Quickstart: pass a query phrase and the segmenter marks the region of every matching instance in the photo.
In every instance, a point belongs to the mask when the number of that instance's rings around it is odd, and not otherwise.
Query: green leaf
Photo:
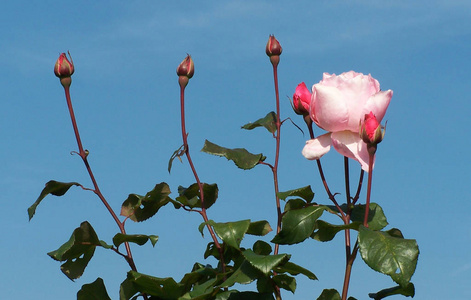
[[[342,300],[338,291],[334,289],[324,289],[320,296],[316,299],[319,300]]]
[[[69,189],[73,185],[77,186],[81,186],[79,183],[75,182],[70,182],[66,183],[62,182],[59,182],[52,180],[48,182],[47,182],[44,189],[41,192],[39,196],[35,202],[28,208],[28,212],[29,220],[31,220],[35,213],[37,207],[44,198],[49,194],[51,194],[55,196],[61,196],[65,194]]]
[[[413,283],[408,283],[404,288],[400,286],[392,287],[393,288],[384,289],[376,293],[371,293],[370,292],[369,297],[375,299],[373,300],[378,300],[394,295],[402,295],[408,297],[414,297],[415,295],[415,289]]]
[[[255,253],[259,255],[268,255],[272,252],[272,248],[271,245],[263,241],[259,240],[254,243],[253,248],[254,253]]]
[[[117,247],[123,243],[126,242],[130,242],[135,243],[141,246],[145,244],[148,240],[150,240],[152,244],[152,246],[156,246],[155,245],[158,240],[158,236],[154,235],[143,235],[137,234],[131,235],[119,233],[113,237],[113,244]]]
[[[285,213],[282,219],[282,229],[274,238],[271,242],[278,244],[286,244],[290,245],[302,242],[312,234],[314,230],[316,225],[316,221],[322,214],[325,209],[325,206],[311,206],[297,210],[292,210]]]
[[[384,232],[375,231],[360,225],[358,238],[359,242],[359,248],[362,258],[370,268],[377,271],[390,276],[392,279],[402,287],[406,287],[415,271],[419,252],[417,244],[415,240],[399,238]]]
[[[128,274],[127,279],[134,284],[134,286],[139,292],[158,297],[158,299],[172,300],[177,299],[184,294],[184,290],[181,284],[176,283],[174,279],[169,277],[167,278],[160,278],[147,275],[133,271],[129,271]]]
[[[302,274],[312,280],[318,280],[318,278],[310,271],[298,265],[288,261],[284,264],[276,267],[274,270],[278,273],[288,273],[295,276],[299,274]]]
[[[228,291],[221,293],[220,293],[216,296],[215,300],[274,300],[273,294],[269,293],[260,293],[248,291],[242,292],[241,292],[233,290],[232,291]]]
[[[268,222],[269,221],[264,220],[262,221],[251,222],[248,229],[246,233],[252,235],[260,236],[264,236],[273,230]]]
[[[84,284],[77,294],[77,300],[94,300],[92,299],[99,300],[111,300],[107,292],[103,281],[101,278],[97,278],[93,283],[88,284]]]
[[[380,230],[387,226],[388,224],[386,217],[381,207],[376,203],[370,203],[368,219],[368,227],[373,230]],[[351,221],[357,221],[363,224],[366,207],[365,205],[356,205],[352,212]]]
[[[184,149],[184,145],[182,145],[176,150],[174,152],[170,158],[168,164],[168,170],[169,174],[171,172],[172,164],[174,159],[177,158],[181,161],[180,162],[182,161],[181,158],[185,153]]]
[[[248,249],[244,251],[243,250],[242,254],[251,265],[266,275],[268,275],[276,266],[284,264],[290,259],[290,255],[286,254],[270,255],[261,255],[254,253],[252,250]]]
[[[214,223],[213,227],[217,235],[228,245],[236,249],[239,249],[240,242],[241,242],[250,225],[250,220],[242,220],[242,221],[222,223]]]
[[[68,242],[64,244],[58,249],[47,254],[56,261],[67,261],[61,265],[61,270],[69,279],[73,280],[79,278],[83,273],[88,263],[93,256],[96,246],[102,246],[94,230],[90,224],[85,221],[77,228],[74,231]]]
[[[276,118],[276,113],[272,111],[272,112],[268,113],[264,118],[259,119],[255,122],[246,124],[242,126],[242,129],[251,130],[257,127],[265,127],[269,132],[273,134],[275,133],[277,129],[276,124],[277,116]]]
[[[188,291],[194,284],[202,284],[208,280],[208,279],[215,278],[218,276],[218,270],[213,268],[209,265],[204,265],[199,263],[195,263],[193,267],[192,272],[185,274],[180,283],[181,284],[185,286]],[[220,274],[222,278],[222,276],[224,275]]]
[[[317,220],[316,224],[316,228],[317,230],[310,236],[314,239],[323,242],[329,241],[333,239],[337,233],[343,230],[347,229],[351,229],[358,230],[360,223],[358,222],[354,222],[347,225],[334,225],[327,222],[321,220]]]
[[[190,187],[186,188],[179,186],[178,189],[179,196],[175,199],[182,204],[187,207],[194,208],[202,208],[201,201],[201,197],[198,184],[194,182]],[[210,184],[202,183],[203,187],[204,205],[206,210],[214,204],[218,197],[218,188],[217,184]]]
[[[232,273],[230,277],[220,285],[223,288],[232,286],[237,283],[242,284],[247,284],[252,282],[258,278],[263,277],[263,275],[260,271],[255,268],[246,260],[244,260],[238,268]]]
[[[291,199],[287,201],[284,208],[284,212],[287,212],[291,210],[301,209],[305,207],[306,207],[307,202],[302,199],[298,198],[294,199]]]
[[[219,146],[210,142],[206,139],[204,146],[201,151],[210,154],[218,156],[225,157],[229,160],[231,160],[235,163],[237,167],[246,170],[252,169],[262,161],[263,161],[267,158],[261,154],[253,154],[249,152],[244,148],[240,148],[230,149]]]
[[[139,292],[137,288],[134,285],[132,281],[127,278],[121,283],[119,293],[119,299],[122,300],[128,300],[130,299]]]
[[[148,192],[145,196],[141,196],[136,194],[130,194],[127,199],[123,203],[121,209],[121,215],[127,217],[136,222],[140,222],[148,219],[157,213],[159,209],[169,203],[171,199],[167,196],[170,194],[170,189],[167,183],[163,182],[156,185],[152,191]]]
[[[305,200],[306,200],[307,204],[311,202],[314,196],[314,194],[312,191],[311,186],[306,186],[301,188],[290,190],[285,192],[281,192],[277,193],[278,197],[282,200],[286,200],[286,198],[291,197],[300,197]]]
[[[296,279],[292,277],[285,274],[280,274],[273,276],[273,279],[278,287],[279,287],[292,292],[294,295],[294,293],[296,289]]]

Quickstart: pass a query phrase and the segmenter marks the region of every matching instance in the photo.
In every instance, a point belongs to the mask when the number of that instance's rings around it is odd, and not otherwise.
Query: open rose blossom
[[[318,159],[328,152],[332,145],[340,154],[356,160],[360,163],[363,170],[368,171],[368,162],[369,158],[366,144],[361,138],[359,132],[360,128],[359,124],[369,112],[374,114],[379,124],[383,119],[393,94],[393,90],[381,91],[379,82],[370,75],[350,71],[339,75],[324,73],[323,80],[313,86],[310,107],[310,117],[319,127],[327,131],[327,133],[307,142],[302,152],[305,157],[311,160]]]

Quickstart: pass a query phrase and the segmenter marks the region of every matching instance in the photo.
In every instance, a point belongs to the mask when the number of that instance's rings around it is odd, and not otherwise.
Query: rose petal
[[[368,167],[369,156],[366,145],[361,139],[358,133],[356,133],[349,131],[342,131],[340,132],[336,132],[331,135],[332,140],[332,144],[337,152],[344,156],[357,160],[361,165],[362,169],[368,172],[369,168]]]
[[[309,160],[314,160],[318,159],[328,152],[329,152],[331,145],[332,141],[331,137],[331,133],[327,133],[316,138],[317,139],[312,139],[306,142],[306,144],[302,151],[303,156]]]
[[[370,97],[366,103],[364,107],[363,114],[367,114],[372,111],[379,123],[380,122],[381,122],[385,115],[390,102],[393,95],[393,91],[392,90],[389,90],[385,91],[381,91]]]
[[[343,94],[335,87],[325,86],[316,83],[313,87],[313,94],[310,107],[310,114],[313,121],[320,127],[327,131],[334,132],[344,130],[346,125],[348,122],[349,115],[348,108],[344,100]]]

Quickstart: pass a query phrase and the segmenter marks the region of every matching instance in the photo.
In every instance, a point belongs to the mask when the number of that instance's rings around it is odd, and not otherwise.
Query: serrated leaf
[[[368,228],[375,230],[380,230],[387,226],[388,224],[386,217],[383,210],[382,210],[381,206],[376,203],[370,203],[368,219]],[[351,222],[358,222],[363,225],[366,206],[362,204],[359,205],[355,205],[352,211],[351,216]],[[335,206],[328,206],[329,210],[335,213],[339,212]],[[345,212],[347,212],[347,204],[342,204],[341,209]]]
[[[239,250],[240,241],[241,242],[250,225],[250,220],[242,220],[237,222],[215,223],[213,224],[213,228],[216,233],[227,245]]]
[[[237,283],[242,284],[246,284],[250,283],[259,278],[264,276],[260,271],[255,268],[247,261],[243,259],[243,261],[238,268],[234,270],[234,272],[219,286],[225,288],[230,287]]]
[[[101,278],[97,278],[93,283],[88,284],[84,284],[77,294],[77,300],[94,300],[92,299],[99,300],[111,300],[106,290],[106,288],[102,279]]]
[[[175,199],[182,204],[187,207],[194,208],[202,208],[201,201],[201,197],[198,184],[196,182],[187,188],[180,186],[178,188],[179,197]],[[204,205],[205,209],[209,209],[216,201],[218,197],[218,188],[217,184],[212,184],[202,183],[203,187]]]
[[[288,273],[295,276],[299,274],[302,274],[312,280],[318,280],[318,278],[310,271],[298,265],[288,261],[284,264],[276,267],[275,270],[278,273]]]
[[[341,299],[340,295],[338,291],[334,289],[324,289],[320,296],[316,299],[319,300],[339,300]]]
[[[286,254],[270,255],[261,255],[254,253],[252,250],[248,249],[244,251],[243,250],[242,254],[251,265],[266,275],[267,275],[276,267],[281,264],[285,264],[290,258],[290,255]]]
[[[243,148],[239,148],[231,149],[222,147],[212,143],[206,140],[204,146],[201,151],[210,154],[223,157],[234,162],[236,166],[242,169],[247,170],[252,169],[262,161],[263,161],[267,158],[261,154],[253,154],[249,152]]]
[[[259,119],[255,122],[246,124],[242,126],[242,129],[251,130],[258,127],[265,127],[269,132],[273,134],[275,133],[277,129],[276,124],[277,116],[276,118],[276,113],[272,111],[272,112],[268,113],[264,118]]]
[[[307,204],[305,200],[298,198],[294,199],[291,199],[287,201],[284,208],[284,212],[287,212],[291,210],[301,209],[307,205],[305,204]]]
[[[392,288],[384,289],[376,293],[371,293],[370,292],[369,297],[375,300],[379,300],[393,295],[402,295],[408,297],[414,297],[415,295],[415,288],[413,284],[414,283],[408,283],[406,287],[397,286]]]
[[[314,197],[314,192],[312,192],[311,186],[305,186],[305,187],[277,193],[278,197],[282,200],[286,200],[289,197],[300,197],[306,201],[308,203],[310,203]]]
[[[159,299],[177,299],[185,293],[183,286],[177,283],[174,279],[169,277],[165,278],[160,278],[147,275],[133,271],[129,271],[127,277],[128,280],[132,282],[134,286],[139,292],[144,293],[151,296],[155,296]]]
[[[119,295],[119,299],[122,300],[129,300],[139,292],[137,288],[134,285],[132,281],[126,278],[121,284],[120,286]]]
[[[289,245],[299,243],[310,237],[314,230],[316,225],[316,221],[322,214],[325,209],[325,206],[310,206],[297,210],[292,210],[285,213],[282,219],[282,228],[280,232],[275,236],[272,242],[278,244],[285,244]]]
[[[316,231],[310,236],[314,239],[323,242],[329,241],[333,239],[337,233],[343,230],[347,229],[351,229],[358,230],[359,226],[360,226],[360,222],[354,222],[347,225],[334,225],[329,223],[322,220],[317,220],[316,225]]]
[[[47,182],[44,189],[41,192],[39,196],[35,202],[28,208],[28,212],[29,220],[31,220],[35,213],[37,207],[40,203],[46,196],[50,194],[56,196],[61,196],[65,194],[69,189],[73,185],[77,186],[81,186],[79,183],[75,182],[70,182],[66,183],[52,180],[48,182]]]
[[[415,240],[394,237],[385,232],[375,231],[360,225],[358,238],[359,244],[359,248],[362,258],[370,268],[377,271],[390,276],[392,279],[402,287],[406,287],[415,271],[419,252],[417,244]]]
[[[292,292],[294,295],[294,293],[296,289],[296,279],[293,277],[289,276],[285,274],[279,274],[274,276],[273,275],[273,279],[278,287],[279,287]]]
[[[272,229],[270,225],[267,220],[263,220],[261,221],[251,222],[248,229],[246,233],[252,235],[260,236],[264,236],[270,232],[272,231]]]
[[[133,234],[133,235],[118,233],[113,238],[113,244],[117,247],[123,243],[126,242],[130,242],[135,243],[141,246],[145,244],[146,242],[150,240],[152,244],[152,246],[155,246],[156,242],[157,242],[159,237],[155,235],[149,235]]]
[[[121,215],[127,217],[136,222],[140,222],[148,219],[157,213],[159,209],[169,203],[171,199],[167,196],[170,194],[170,189],[167,183],[163,182],[156,185],[152,191],[148,192],[145,196],[141,196],[136,194],[130,194],[127,199],[123,203],[121,209]]]
[[[85,221],[79,227],[75,229],[69,240],[58,249],[47,254],[56,261],[67,261],[61,265],[61,270],[69,279],[73,280],[79,278],[83,273],[88,263],[91,259],[94,253],[96,246],[102,246],[94,230],[90,224]]]

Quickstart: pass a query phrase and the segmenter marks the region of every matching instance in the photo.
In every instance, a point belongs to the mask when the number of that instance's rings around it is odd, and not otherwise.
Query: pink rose
[[[293,101],[294,111],[299,115],[308,115],[309,113],[309,108],[311,100],[311,92],[307,89],[306,84],[303,82],[297,85],[295,92],[293,96]]]
[[[317,125],[329,132],[313,140],[308,141],[303,150],[303,155],[308,159],[318,159],[330,150],[331,144],[341,155],[357,160],[365,171],[368,171],[368,154],[366,145],[359,135],[359,125],[366,115],[372,112],[376,117],[377,122],[380,123],[384,116],[393,94],[393,90],[381,91],[379,83],[375,78],[351,71],[339,75],[324,73],[323,79],[320,83],[313,85],[310,107],[310,117]]]

